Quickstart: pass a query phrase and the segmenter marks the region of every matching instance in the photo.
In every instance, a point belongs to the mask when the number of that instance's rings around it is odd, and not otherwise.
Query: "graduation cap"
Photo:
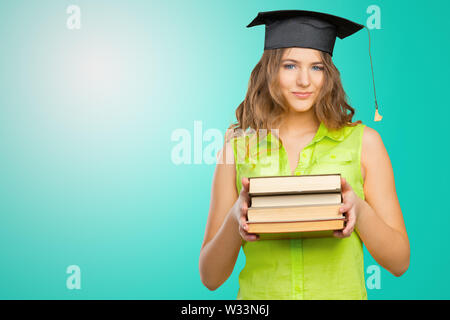
[[[309,48],[316,49],[328,53],[332,56],[335,43],[337,37],[343,39],[365,28],[369,31],[365,26],[343,18],[325,13],[301,10],[281,10],[277,11],[259,12],[256,18],[247,26],[247,28],[259,25],[265,25],[265,37],[264,50],[270,49],[296,47]],[[380,121],[382,116],[378,114],[378,106],[376,98],[372,61],[370,54],[370,31],[369,34],[369,53],[372,71],[376,108],[375,121]]]

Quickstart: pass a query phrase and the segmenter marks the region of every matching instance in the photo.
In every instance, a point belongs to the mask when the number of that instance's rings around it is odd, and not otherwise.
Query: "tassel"
[[[375,121],[381,121],[383,117],[384,116],[382,116],[378,113],[378,109],[376,109],[375,114],[374,122]]]
[[[369,38],[369,55],[371,67],[373,84],[375,101],[376,110],[375,113],[374,121],[381,121],[383,117],[378,112],[378,105],[376,95],[375,83],[374,76],[373,68],[372,59],[370,51],[371,42],[370,39],[370,34],[369,29],[365,26],[363,26],[367,29]]]

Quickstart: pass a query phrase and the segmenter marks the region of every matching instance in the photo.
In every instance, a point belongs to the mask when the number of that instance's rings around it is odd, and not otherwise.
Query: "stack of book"
[[[248,232],[259,234],[261,240],[266,239],[300,238],[307,237],[321,237],[332,236],[334,230],[344,229],[345,217],[339,210],[342,204],[341,181],[341,174],[320,174],[318,175],[284,176],[250,177],[249,182],[250,207],[248,209]]]

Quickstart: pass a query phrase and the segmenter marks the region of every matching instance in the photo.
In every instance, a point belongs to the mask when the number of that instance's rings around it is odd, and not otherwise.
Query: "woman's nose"
[[[310,81],[308,71],[306,70],[300,70],[298,75],[297,78],[297,84],[300,86],[306,87],[310,85]]]

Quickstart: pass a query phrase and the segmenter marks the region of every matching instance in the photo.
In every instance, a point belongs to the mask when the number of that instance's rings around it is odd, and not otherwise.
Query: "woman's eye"
[[[322,71],[324,68],[320,66],[314,66],[312,67],[314,71]]]
[[[283,66],[285,67],[283,68],[291,70],[292,68],[289,67],[292,66],[296,66],[292,64],[287,64]]]

